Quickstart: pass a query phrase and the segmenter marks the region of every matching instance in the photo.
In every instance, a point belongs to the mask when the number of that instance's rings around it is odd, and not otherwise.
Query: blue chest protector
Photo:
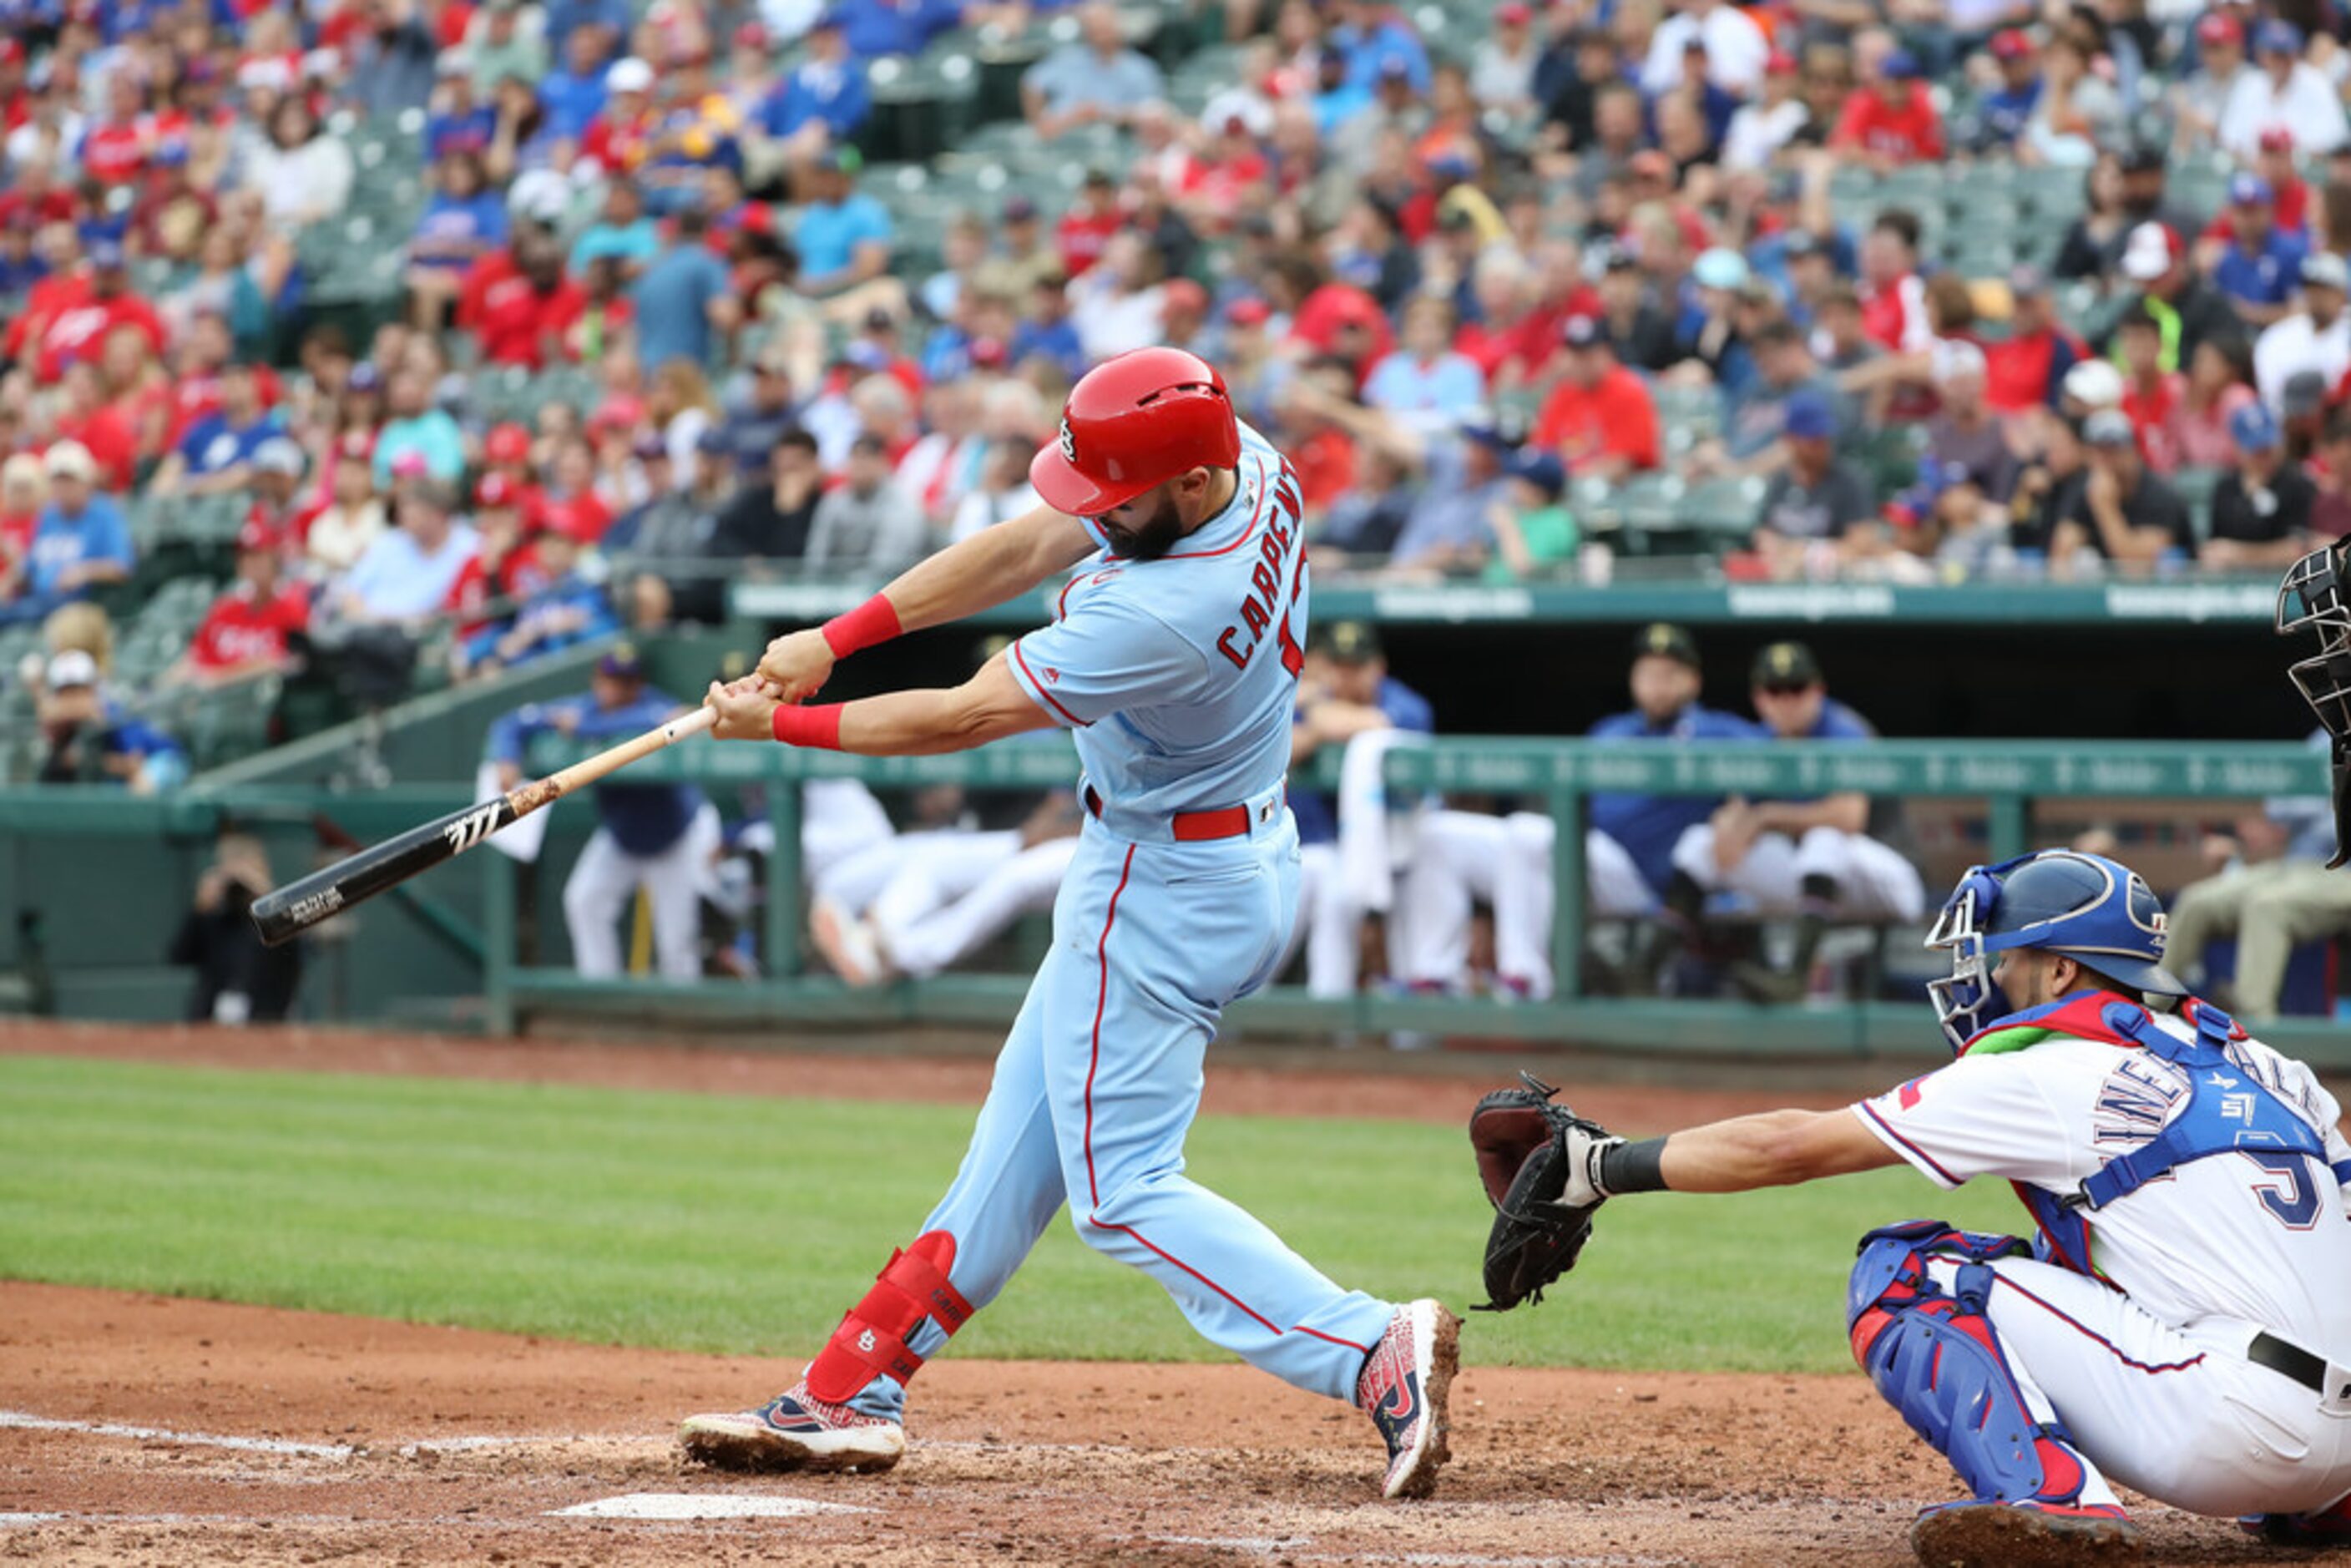
[[[2326,1167],[2330,1164],[2324,1136],[2268,1087],[2236,1067],[2224,1053],[2234,1027],[2229,1017],[2206,1003],[2195,1009],[2196,1036],[2184,1041],[2158,1026],[2145,1010],[2124,1004],[2105,1009],[2105,1021],[2151,1055],[2181,1067],[2188,1074],[2189,1103],[2159,1134],[2134,1151],[2114,1158],[2085,1180],[2067,1207],[2096,1211],[2185,1164],[2219,1155],[2235,1153],[2303,1156]]]

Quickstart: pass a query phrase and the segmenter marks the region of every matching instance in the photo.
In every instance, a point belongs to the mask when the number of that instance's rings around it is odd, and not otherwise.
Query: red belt
[[[1234,806],[1213,810],[1177,813],[1171,820],[1172,837],[1177,841],[1208,841],[1246,835],[1249,831],[1249,814],[1246,806]],[[1099,820],[1102,815],[1102,800],[1090,784],[1084,790],[1084,802],[1089,811]]]

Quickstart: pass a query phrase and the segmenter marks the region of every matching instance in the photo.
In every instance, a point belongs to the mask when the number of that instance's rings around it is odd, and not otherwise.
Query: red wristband
[[[820,631],[837,659],[848,657],[857,652],[900,636],[903,629],[896,611],[885,594],[876,593],[855,608],[827,622]]]
[[[780,703],[774,710],[771,724],[773,735],[778,742],[808,748],[841,750],[840,732],[843,705],[837,704],[809,706]]]

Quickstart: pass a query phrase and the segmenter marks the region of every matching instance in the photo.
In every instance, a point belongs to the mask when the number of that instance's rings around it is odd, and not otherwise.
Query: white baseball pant
[[[877,929],[904,931],[946,904],[961,899],[981,884],[991,873],[1021,852],[1021,833],[1017,830],[980,831],[944,830],[900,837],[896,843],[919,839],[899,866],[862,907]]]
[[[1747,895],[1762,914],[1792,914],[1801,907],[1802,881],[1810,875],[1832,878],[1839,891],[1838,914],[1857,921],[1911,922],[1922,916],[1924,888],[1917,870],[1897,852],[1874,839],[1825,827],[1811,829],[1798,840],[1776,831],[1760,835],[1739,863],[1726,871],[1717,867],[1714,854],[1715,836],[1711,824],[1698,822],[1684,831],[1674,847],[1673,863],[1709,893],[1727,890]]]
[[[711,857],[723,838],[716,807],[706,802],[677,841],[659,854],[641,856],[629,853],[601,826],[590,839],[565,885],[561,900],[578,972],[586,978],[617,978],[623,970],[618,921],[630,897],[642,885],[649,897],[659,973],[668,980],[693,980],[701,975],[699,939],[701,894],[712,879]]]
[[[829,873],[860,852],[890,840],[895,832],[885,810],[862,782],[852,779],[813,779],[802,783],[800,842],[803,879],[816,887]],[[747,852],[771,853],[775,845],[771,823],[765,819],[748,823],[738,836],[738,846]]]
[[[2318,1393],[2243,1357],[2259,1325],[2220,1317],[2203,1318],[2184,1330],[2171,1328],[2099,1281],[2031,1260],[2003,1259],[1990,1265],[1998,1279],[1985,1309],[2028,1401],[2043,1420],[2053,1407],[2084,1455],[2111,1480],[2193,1512],[2220,1517],[2317,1511],[2351,1491],[2351,1407],[2324,1409]],[[1960,1264],[1941,1258],[1929,1263],[1930,1277],[1949,1291]],[[2094,1479],[2085,1501],[2112,1501]]]
[[[1456,986],[1467,977],[1470,918],[1475,903],[1483,900],[1494,910],[1497,967],[1506,977],[1524,983],[1532,997],[1549,996],[1554,983],[1549,956],[1554,895],[1551,863],[1556,826],[1547,814],[1522,812],[1504,818],[1443,810],[1423,819],[1416,853],[1404,879],[1401,902],[1405,947],[1401,976],[1414,984]],[[1651,914],[1657,904],[1627,850],[1598,830],[1587,830],[1584,840],[1589,911],[1600,918],[1635,918]]]
[[[1024,915],[1050,911],[1080,844],[1077,835],[1050,840],[1028,849],[1018,849],[1018,832],[1005,835],[1014,840],[1014,852],[1000,859],[966,893],[902,925],[893,923],[887,893],[876,904],[872,917],[875,936],[893,967],[904,974],[921,977],[935,974],[971,955]]]
[[[1557,824],[1547,813],[1519,812],[1505,818],[1506,841],[1494,875],[1493,906],[1497,967],[1504,977],[1525,985],[1529,996],[1539,1000],[1551,996],[1554,982],[1551,951],[1554,901],[1553,855]],[[1624,844],[1597,829],[1587,829],[1584,839],[1588,916],[1602,919],[1640,919],[1656,914],[1659,902]]]

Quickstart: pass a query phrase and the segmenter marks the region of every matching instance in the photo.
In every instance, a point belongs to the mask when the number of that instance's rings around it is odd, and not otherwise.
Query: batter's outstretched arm
[[[821,688],[838,657],[902,632],[948,623],[1028,592],[1099,550],[1099,543],[1077,519],[1042,506],[950,546],[901,574],[864,605],[821,628],[799,630],[771,642],[758,667],[758,677],[785,701],[803,701]]]
[[[1054,720],[1028,695],[1009,671],[1007,656],[999,653],[960,687],[895,692],[839,705],[802,707],[778,702],[755,680],[712,685],[706,700],[719,714],[715,732],[722,739],[772,739],[872,756],[933,755],[968,749],[1017,734],[1052,727]]]

